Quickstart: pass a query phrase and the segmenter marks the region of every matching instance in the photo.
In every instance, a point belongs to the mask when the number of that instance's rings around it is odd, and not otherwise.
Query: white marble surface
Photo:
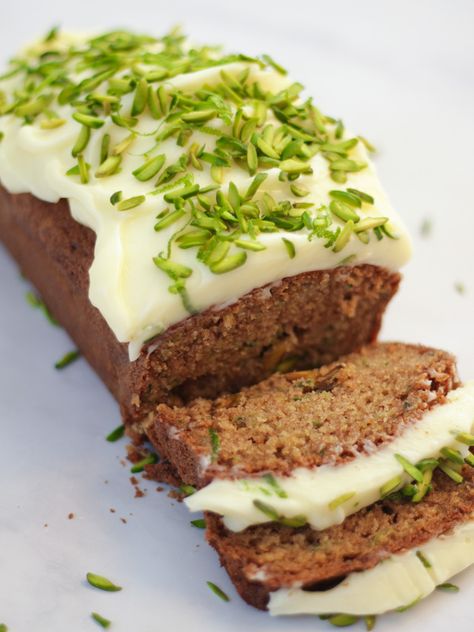
[[[368,136],[380,149],[378,163],[383,182],[414,233],[416,255],[405,271],[405,281],[385,321],[384,338],[419,341],[450,349],[458,355],[463,378],[474,377],[472,318],[474,306],[474,197],[473,193],[474,99],[473,1],[341,0],[337,3],[303,0],[298,3],[272,1],[223,3],[216,0],[129,3],[51,0],[5,3],[0,28],[0,58],[6,58],[20,43],[57,23],[76,28],[125,25],[160,31],[179,21],[198,39],[223,42],[250,52],[270,52],[307,85],[325,111],[343,117],[350,127]],[[313,618],[275,620],[242,604],[212,552],[204,543],[201,532],[189,526],[188,513],[149,483],[141,484],[149,490],[145,498],[135,500],[127,469],[120,462],[124,455],[124,442],[107,444],[103,436],[119,423],[117,406],[83,360],[59,373],[52,368],[53,362],[72,346],[63,332],[54,328],[24,302],[25,286],[11,260],[0,250],[0,404],[0,618],[12,632],[84,632],[100,628],[89,618],[92,610],[112,619],[115,632],[156,632],[163,630],[290,632],[331,629]],[[459,594],[437,594],[407,613],[389,616],[378,622],[377,631],[444,632],[448,626],[458,632],[471,630],[474,572],[470,570],[455,581],[463,588]],[[103,573],[125,587],[121,593],[102,593],[85,585],[86,571]],[[209,592],[205,580],[213,580],[231,595],[232,601],[226,605]],[[421,239],[419,229],[424,218],[433,220],[431,237]],[[455,282],[465,283],[465,295],[455,292]]]

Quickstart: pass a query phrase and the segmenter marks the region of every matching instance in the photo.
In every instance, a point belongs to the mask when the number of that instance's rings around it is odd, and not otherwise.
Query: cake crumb
[[[122,523],[127,524],[127,520],[125,518],[121,517],[120,519]]]
[[[71,513],[68,514],[68,519],[71,520],[75,518],[75,514],[71,512]]]
[[[112,508],[111,508],[108,510],[112,513],[115,513],[116,511],[116,509]]]

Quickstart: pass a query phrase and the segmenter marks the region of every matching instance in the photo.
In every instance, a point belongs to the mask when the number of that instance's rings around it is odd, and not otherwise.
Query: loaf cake
[[[159,402],[185,402],[197,396],[213,397],[259,381],[281,367],[306,368],[328,363],[375,339],[386,305],[399,286],[399,269],[410,256],[410,240],[380,185],[362,138],[348,134],[340,120],[324,115],[269,56],[228,55],[208,46],[193,48],[175,31],[159,39],[121,31],[90,37],[53,32],[18,54],[0,81],[0,237],[52,311],[117,398],[130,433],[140,435],[142,422]]]
[[[21,52],[0,79],[0,237],[51,310],[118,400],[129,436],[138,442],[147,437],[161,454],[160,469],[186,483],[189,509],[206,511],[207,537],[245,600],[274,614],[369,615],[407,606],[474,561],[474,497],[473,458],[474,383],[460,385],[451,355],[421,346],[375,343],[385,308],[399,286],[401,268],[410,257],[410,238],[382,189],[368,154],[371,144],[319,109],[273,58],[224,53],[210,46],[192,47],[176,30],[160,38],[120,31],[88,36],[53,31]]]

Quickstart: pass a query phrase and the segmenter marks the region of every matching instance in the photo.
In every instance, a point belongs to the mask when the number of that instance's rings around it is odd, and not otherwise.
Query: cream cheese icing
[[[474,563],[474,520],[457,527],[450,533],[441,536],[416,549],[392,556],[369,570],[352,573],[341,583],[329,590],[318,592],[305,591],[298,587],[281,589],[270,593],[268,608],[271,615],[293,615],[300,614],[321,615],[341,612],[356,615],[375,615],[406,607],[427,596],[434,591],[437,586],[444,583]]]
[[[380,499],[382,486],[401,476],[400,486],[410,479],[395,455],[400,454],[413,464],[427,458],[438,457],[442,448],[451,447],[457,450],[465,457],[468,453],[469,447],[455,438],[462,433],[471,433],[474,427],[474,381],[469,381],[463,386],[450,392],[445,403],[428,410],[422,418],[409,427],[387,445],[367,455],[359,455],[348,463],[336,466],[324,465],[314,469],[298,468],[288,477],[274,476],[275,485],[269,485],[264,478],[246,479],[216,479],[184,500],[191,511],[211,511],[221,515],[227,528],[234,531],[239,531],[251,525],[267,522],[269,517],[256,506],[255,501],[267,504],[280,516],[288,518],[303,516],[313,528],[321,530],[342,522],[348,516]]]
[[[143,155],[150,151],[159,122],[144,111],[133,131],[138,134],[130,148],[122,154],[121,171],[106,178],[96,178],[92,167],[88,185],[65,173],[76,164],[70,153],[81,127],[72,117],[72,105],[55,106],[55,113],[66,122],[55,129],[43,129],[36,123],[25,125],[23,119],[10,113],[0,117],[0,182],[10,193],[30,193],[43,200],[55,203],[61,198],[67,198],[73,218],[96,233],[94,259],[90,271],[90,300],[98,308],[120,342],[128,342],[131,361],[137,358],[144,342],[189,315],[180,296],[168,292],[169,278],[152,263],[158,253],[165,251],[172,234],[187,223],[186,216],[158,233],[154,229],[157,215],[168,206],[161,195],[148,195],[142,205],[120,213],[109,201],[114,192],[123,191],[126,198],[151,193],[153,182],[140,182],[131,173],[143,164]],[[254,289],[303,272],[331,268],[345,263],[349,265],[367,263],[397,270],[409,259],[411,247],[409,237],[397,213],[393,210],[381,185],[363,143],[359,142],[351,152],[351,159],[369,163],[366,168],[348,175],[346,186],[367,192],[375,199],[375,204],[360,209],[360,217],[388,217],[397,239],[378,239],[372,234],[367,245],[354,236],[341,253],[325,247],[323,239],[309,240],[307,231],[262,232],[257,239],[266,248],[259,252],[248,251],[246,263],[241,267],[223,274],[215,274],[189,249],[173,248],[173,261],[193,269],[186,283],[188,298],[196,311],[229,303]],[[310,160],[313,172],[298,179],[310,193],[304,200],[318,205],[329,203],[329,191],[341,187],[331,179],[328,163],[319,153]],[[263,69],[256,63],[236,61],[225,65],[226,72],[234,77],[248,67],[251,81],[258,81],[264,89],[276,92],[290,86],[290,80],[270,67]],[[175,76],[163,82],[167,89],[179,89],[186,92],[219,82],[222,65]],[[105,120],[100,134],[93,134],[83,153],[85,162],[96,166],[103,134],[110,133],[112,146],[122,142],[131,131],[115,125],[109,116]],[[278,179],[279,169],[271,167],[260,191],[269,193],[277,200],[286,199],[301,203],[300,197],[288,193],[288,184]],[[239,190],[246,190],[252,179],[244,169],[235,166],[224,170],[223,189],[232,181]],[[163,140],[155,153],[166,154],[167,164],[176,161],[183,151],[174,137]],[[213,183],[208,164],[202,170],[192,169],[195,183],[203,187]],[[191,140],[211,150],[216,139],[196,129]],[[59,47],[86,41],[84,35],[63,35],[56,40]],[[5,94],[18,88],[19,77],[15,76],[0,85]],[[281,238],[291,239],[297,256],[289,257]],[[123,111],[130,111],[134,93],[122,97]],[[209,121],[208,127],[225,128],[221,120]],[[37,56],[39,43],[29,54]],[[76,79],[81,80],[85,74],[78,71]],[[151,52],[160,44],[150,44]]]

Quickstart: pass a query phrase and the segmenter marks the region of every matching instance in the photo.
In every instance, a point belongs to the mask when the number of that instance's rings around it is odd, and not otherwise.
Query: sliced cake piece
[[[432,493],[419,504],[400,499],[400,494],[381,501],[346,519],[343,524],[319,532],[308,527],[293,528],[272,524],[251,527],[240,533],[229,531],[215,514],[206,515],[207,539],[217,551],[221,561],[243,599],[257,608],[269,610],[271,614],[324,614],[345,613],[357,615],[372,615],[407,606],[426,596],[441,584],[474,562],[474,469],[465,466],[461,473],[465,482],[458,484],[439,471],[434,476]]]
[[[443,468],[452,457],[462,464],[469,449],[463,434],[472,432],[474,417],[474,383],[454,390],[458,385],[454,359],[446,352],[419,346],[388,343],[370,346],[321,369],[275,376],[238,394],[224,396],[214,401],[199,399],[184,407],[158,406],[156,419],[146,427],[148,435],[160,454],[173,465],[184,482],[202,488],[185,501],[192,511],[207,510],[223,515],[226,526],[234,530],[271,520],[294,525],[308,523],[316,529],[323,529],[415,480],[416,486],[409,487],[415,501],[420,501],[428,490],[433,469],[439,465]]]

